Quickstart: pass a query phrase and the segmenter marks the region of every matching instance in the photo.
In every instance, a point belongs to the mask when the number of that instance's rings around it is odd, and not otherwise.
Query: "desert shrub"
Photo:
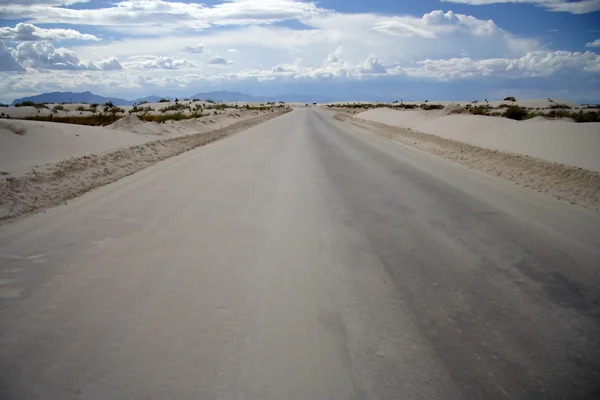
[[[581,123],[590,122],[600,122],[600,112],[596,111],[596,112],[591,111],[585,112],[584,113],[582,109],[580,112],[571,112],[569,117],[575,120],[575,122]]]
[[[166,99],[162,98],[164,99],[161,99],[157,102],[161,103],[170,102],[170,100]]]
[[[512,96],[508,96],[510,97],[507,97],[503,100],[506,101],[516,102],[516,98]]]
[[[45,121],[74,124],[80,125],[101,126],[110,125],[122,117],[111,114],[107,114],[101,113],[101,114],[85,116],[65,116],[57,117],[51,114],[47,116],[36,116],[24,118],[28,120]]]
[[[503,108],[507,108],[511,107],[510,105],[506,104],[502,104],[497,107],[497,108],[501,109]]]
[[[196,98],[195,98],[191,101],[195,102],[199,102],[201,100]]]
[[[64,111],[64,106],[62,105],[58,105],[54,106],[52,110],[56,112],[57,111]]]
[[[517,120],[522,120],[527,118],[529,113],[528,112],[525,108],[518,106],[511,106],[506,109],[506,110],[504,114],[505,117],[510,119]]]
[[[78,106],[76,109],[76,110],[81,112],[84,111],[85,111],[85,107],[83,106]]]
[[[213,100],[209,98],[210,99],[206,99],[205,102],[214,104],[217,103]]]
[[[420,107],[421,108],[425,110],[436,110],[443,109],[444,107],[443,105],[439,104],[421,104]]]
[[[141,101],[136,105],[142,105],[148,103],[148,101],[144,100],[142,101]]]
[[[476,115],[489,115],[490,108],[488,107],[490,106],[477,106],[475,107],[467,107],[467,108],[471,114]]]
[[[37,104],[32,101],[23,101],[19,103],[17,103],[16,102],[15,107],[34,106]]]
[[[187,108],[188,107],[183,104],[177,103],[174,104],[166,107],[161,110],[162,113],[165,113],[169,111],[177,111],[182,110]]]
[[[571,109],[571,107],[565,104],[553,104],[548,108],[553,109]]]

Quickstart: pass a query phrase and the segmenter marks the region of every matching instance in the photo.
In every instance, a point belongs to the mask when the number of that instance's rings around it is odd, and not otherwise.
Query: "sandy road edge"
[[[144,169],[158,162],[232,135],[291,111],[287,109],[236,122],[221,129],[163,140],[159,140],[102,154],[95,154],[72,158],[52,165],[43,171],[33,171],[19,177],[8,177],[0,182],[0,225],[14,220],[19,217],[54,206]]]
[[[464,165],[510,181],[522,187],[527,187],[560,200],[568,202],[596,212],[600,212],[600,173],[556,163],[549,162],[528,156],[507,153],[475,146],[465,143],[443,138],[433,135],[357,118],[345,113],[337,113],[335,119],[369,130],[378,135],[395,141],[436,155]]]

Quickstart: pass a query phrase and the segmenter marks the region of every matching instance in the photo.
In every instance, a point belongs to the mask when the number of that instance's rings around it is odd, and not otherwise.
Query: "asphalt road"
[[[297,110],[234,136],[173,158],[58,207],[0,228],[0,399],[12,399],[587,399],[600,398],[600,216],[444,160],[357,130],[320,111]]]

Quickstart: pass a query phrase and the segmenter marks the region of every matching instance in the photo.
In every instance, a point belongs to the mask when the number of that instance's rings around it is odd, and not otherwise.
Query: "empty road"
[[[0,399],[65,399],[591,399],[600,397],[600,216],[453,163],[386,140],[336,120],[326,111],[302,109],[161,163],[53,209],[0,227]]]

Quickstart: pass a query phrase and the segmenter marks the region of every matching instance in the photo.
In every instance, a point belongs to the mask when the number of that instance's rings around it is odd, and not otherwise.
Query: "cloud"
[[[204,53],[207,49],[207,47],[203,44],[198,44],[194,46],[189,46],[185,48],[186,51],[190,53],[200,54]]]
[[[63,70],[118,70],[122,68],[120,62],[115,58],[109,58],[99,62],[87,61],[81,61],[75,52],[64,48],[55,48],[51,43],[29,42],[23,42],[11,51],[12,56],[22,65],[29,68]]]
[[[40,4],[34,2],[0,3],[0,19],[26,19],[35,23],[62,23],[84,25],[102,25],[115,30],[123,30],[135,33],[131,28],[138,27],[148,35],[156,28],[162,34],[167,26],[173,31],[190,30],[203,30],[212,26],[270,24],[285,20],[306,18],[326,11],[317,7],[314,3],[295,0],[270,0],[266,1],[246,0],[230,0],[211,7],[203,4],[158,0],[123,0],[109,7],[94,9],[73,9],[54,6],[56,2],[48,2]]]
[[[233,62],[222,57],[216,56],[214,58],[209,61],[208,62],[209,65],[228,65],[233,64]]]
[[[598,39],[592,42],[587,43],[586,46],[587,47],[600,47],[600,39]]]
[[[18,23],[15,28],[7,27],[0,28],[0,39],[3,39],[13,41],[40,41],[75,40],[99,40],[96,36],[89,34],[84,34],[72,29],[44,29],[31,24],[22,23]]]
[[[548,9],[549,11],[562,12],[568,12],[574,14],[582,14],[589,13],[600,10],[600,0],[576,0],[572,1],[568,0],[440,0],[443,2],[456,3],[472,5],[485,5],[509,3],[524,3],[533,4]]]
[[[0,40],[0,71],[15,71],[22,72],[26,69],[12,56],[12,52],[14,49],[7,47],[4,41]]]
[[[364,73],[385,74],[387,71],[385,67],[376,57],[371,55],[363,63],[359,64],[358,68],[359,72]]]
[[[234,48],[229,48],[231,49],[226,49],[227,52],[234,53],[238,51],[238,50]]]
[[[179,69],[185,67],[197,67],[193,62],[186,59],[176,59],[169,57],[157,57],[143,63],[143,68],[147,68],[151,69],[153,68],[168,69]]]
[[[569,70],[575,70],[591,72],[600,72],[600,55],[590,52],[581,53],[577,52],[560,51],[550,52],[539,51],[529,53],[522,57],[513,59],[503,58],[476,60],[469,58],[459,58],[432,60],[428,59],[417,63],[420,67],[397,68],[396,71],[410,76],[422,78],[430,78],[444,81],[456,79],[479,77],[527,78],[536,77],[547,77],[559,72],[565,72]]]

